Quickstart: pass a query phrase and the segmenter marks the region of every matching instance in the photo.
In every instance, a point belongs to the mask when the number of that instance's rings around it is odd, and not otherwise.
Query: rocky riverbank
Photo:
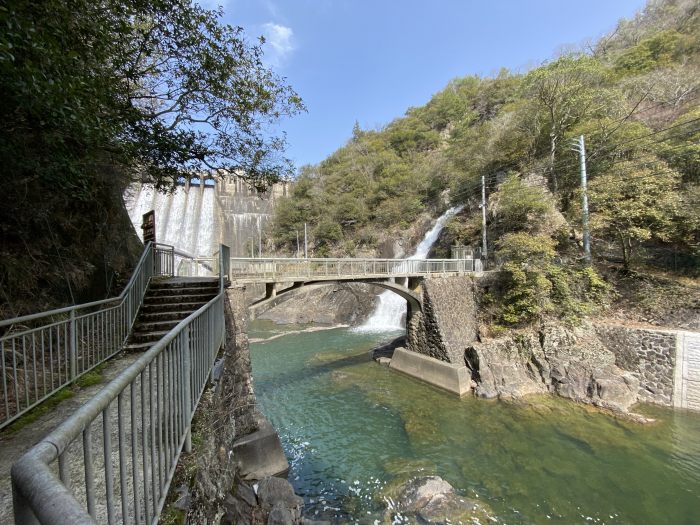
[[[473,343],[466,349],[465,356],[466,363],[472,375],[475,395],[485,398],[517,398],[528,394],[553,393],[562,397],[608,409],[625,412],[638,400],[639,380],[632,373],[617,366],[615,355],[602,344],[591,327],[584,327],[573,329],[556,324],[546,324],[537,329],[514,331],[503,337]]]

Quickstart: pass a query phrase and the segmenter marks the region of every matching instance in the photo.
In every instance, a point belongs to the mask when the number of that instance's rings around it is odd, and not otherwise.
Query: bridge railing
[[[0,321],[0,330],[5,332],[0,339],[2,395],[0,399],[0,428],[5,426],[64,387],[120,351],[132,326],[143,299],[150,278],[154,275],[173,275],[172,246],[148,243],[127,285],[120,295],[114,298],[77,305]]]
[[[240,280],[311,279],[315,278],[328,279],[341,277],[346,278],[380,277],[458,273],[481,271],[481,261],[477,259],[386,259],[318,258],[231,258],[230,263],[230,275],[232,280]]]
[[[102,523],[117,524],[154,524],[158,522],[181,451],[191,448],[191,420],[225,336],[224,311],[224,282],[222,273],[218,295],[180,323],[19,460],[12,468],[13,498],[16,524],[45,524],[72,525]]]

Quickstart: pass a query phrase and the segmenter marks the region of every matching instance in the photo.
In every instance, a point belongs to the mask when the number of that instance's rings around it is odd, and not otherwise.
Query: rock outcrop
[[[386,523],[438,524],[461,523],[490,523],[495,518],[489,508],[484,504],[457,494],[454,489],[448,482],[437,476],[426,476],[412,479],[399,488],[395,498],[385,497],[388,506]]]
[[[300,289],[291,293],[290,297],[273,308],[256,316],[260,319],[267,319],[279,324],[306,324],[310,323],[332,325],[340,324],[359,325],[374,311],[377,299],[375,293],[379,288],[364,284],[330,284],[319,288]]]
[[[615,355],[604,347],[591,328],[567,329],[560,325],[545,325],[537,331],[519,331],[504,337],[470,345],[465,354],[466,362],[476,384],[475,395],[486,398],[517,398],[528,394],[545,393],[555,393],[566,398],[624,412],[637,401],[639,381],[632,373],[620,369],[615,363]]]

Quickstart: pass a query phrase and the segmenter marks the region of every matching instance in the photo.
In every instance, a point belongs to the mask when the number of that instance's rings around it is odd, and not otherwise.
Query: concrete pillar
[[[265,283],[265,299],[268,299],[276,297],[277,293],[277,283]]]

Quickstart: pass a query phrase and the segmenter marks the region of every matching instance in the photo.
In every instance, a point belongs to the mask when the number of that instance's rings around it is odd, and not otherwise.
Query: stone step
[[[181,317],[178,315],[176,318],[172,319],[145,322],[141,320],[141,315],[136,321],[133,331],[136,332],[170,330],[175,327],[178,323],[186,317],[186,315]]]
[[[155,343],[168,333],[170,331],[167,330],[163,331],[133,331],[129,339],[129,343],[137,343],[148,342]]]
[[[124,346],[123,350],[127,352],[144,352],[151,348],[154,344],[154,342],[141,342],[139,343],[128,343]]]
[[[207,303],[209,301],[201,301],[197,302],[183,302],[169,303],[145,304],[140,308],[143,313],[172,312],[190,311],[188,312],[191,313]]]
[[[218,278],[212,278],[214,279],[192,280],[153,280],[149,285],[149,290],[157,290],[181,288],[211,288],[216,287],[218,290]]]
[[[206,293],[214,295],[218,294],[219,289],[218,284],[205,287],[204,286],[196,287],[186,286],[188,287],[177,287],[157,288],[153,289],[149,288],[146,294],[146,297],[152,297],[186,295],[201,294]]]
[[[215,294],[202,293],[204,294],[188,295],[178,295],[156,296],[151,296],[147,295],[144,299],[144,304],[152,305],[159,304],[189,303],[208,302],[216,296]]]
[[[138,317],[136,323],[144,322],[144,323],[160,321],[174,321],[178,322],[183,320],[193,312],[192,310],[179,310],[177,311],[168,311],[140,312]]]

